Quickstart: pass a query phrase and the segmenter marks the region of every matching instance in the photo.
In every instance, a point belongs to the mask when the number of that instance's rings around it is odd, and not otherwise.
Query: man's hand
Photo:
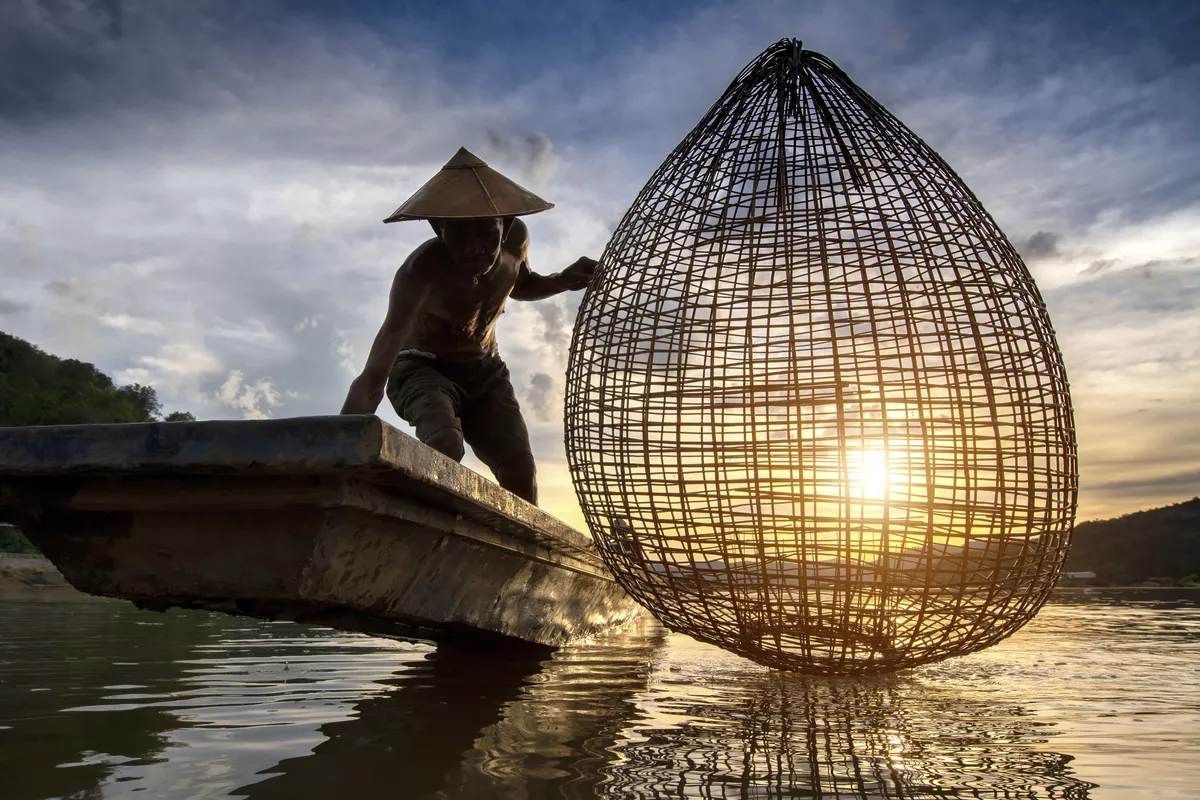
[[[578,260],[560,272],[550,275],[540,275],[532,272],[529,268],[527,262],[522,262],[519,277],[510,295],[513,299],[523,301],[534,301],[551,297],[563,292],[585,289],[593,279],[598,265],[597,261],[588,257],[580,257]]]
[[[384,390],[384,385],[372,381],[369,375],[363,374],[354,379],[351,384],[340,414],[374,414],[383,398]]]
[[[584,289],[589,285],[595,274],[598,264],[596,260],[585,256],[580,258],[561,272],[558,279],[565,290],[579,290]]]

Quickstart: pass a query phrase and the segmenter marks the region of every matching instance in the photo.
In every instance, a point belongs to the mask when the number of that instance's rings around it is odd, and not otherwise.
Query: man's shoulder
[[[428,268],[438,266],[445,258],[444,248],[441,242],[437,237],[433,237],[420,244],[412,251],[399,268],[397,274],[406,273],[418,274]]]
[[[426,288],[435,281],[436,276],[442,273],[444,255],[439,238],[434,237],[417,246],[397,269],[392,282],[392,291],[409,292]]]
[[[514,217],[510,228],[509,235],[510,238],[514,237],[518,240],[528,240],[529,236],[528,228],[525,222],[519,217]]]
[[[504,242],[504,248],[510,252],[524,256],[529,244],[529,232],[525,222],[516,216],[512,222],[509,230]]]

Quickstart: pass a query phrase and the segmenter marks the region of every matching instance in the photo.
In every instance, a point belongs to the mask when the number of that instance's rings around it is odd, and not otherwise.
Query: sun
[[[850,488],[853,498],[863,500],[886,500],[897,480],[891,471],[887,454],[882,450],[864,450],[850,453]]]

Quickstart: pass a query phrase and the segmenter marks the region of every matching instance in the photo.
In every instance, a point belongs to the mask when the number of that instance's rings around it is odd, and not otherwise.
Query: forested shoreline
[[[195,419],[189,412],[176,412],[161,418],[161,406],[155,388],[134,383],[120,386],[90,363],[56,357],[19,338],[0,331],[0,427],[9,426],[129,422],[170,421]]]
[[[1082,522],[1076,526],[1066,570],[1072,572],[1094,572],[1097,576],[1090,583],[1117,585],[1152,581],[1164,584],[1200,582],[1200,496],[1187,501],[1158,508],[1131,513],[1112,519]]]

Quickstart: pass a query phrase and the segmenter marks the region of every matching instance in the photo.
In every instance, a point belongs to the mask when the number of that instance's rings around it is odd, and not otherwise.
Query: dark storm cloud
[[[159,0],[151,4],[124,0],[19,0],[7,3],[0,19],[0,118],[10,121],[38,122],[57,115],[102,113],[115,107],[183,102],[206,88],[206,80],[195,81],[221,64],[220,54],[237,49],[237,40],[264,33],[263,16],[250,12],[245,4],[220,3],[213,0]]]
[[[25,0],[0,16],[0,133],[50,135],[41,144],[74,160],[80,151],[115,150],[150,158],[155,152],[197,149],[276,159],[322,159],[377,164],[423,158],[445,160],[447,133],[446,107],[472,117],[475,124],[499,121],[496,106],[487,99],[487,74],[480,75],[470,90],[458,85],[451,91],[439,57],[417,31],[377,30],[366,24],[347,24],[333,35],[305,17],[283,14],[277,1],[248,4],[208,0],[141,3],[116,0]]]
[[[1200,493],[1200,470],[1194,469],[1152,477],[1100,482],[1089,485],[1089,490],[1120,496],[1139,498],[1149,496],[1164,498],[1175,498],[1179,501],[1190,499]]]
[[[1038,231],[1016,247],[1024,258],[1028,260],[1039,259],[1059,255],[1058,244],[1061,238],[1058,234],[1045,231]]]
[[[0,315],[14,315],[26,312],[30,308],[28,304],[15,301],[0,296]]]
[[[58,297],[67,297],[71,292],[71,286],[65,281],[57,280],[49,282],[45,285],[46,290],[51,294]]]
[[[1115,259],[1100,259],[1092,262],[1080,272],[1080,276],[1091,276],[1100,274],[1111,269],[1120,262]]]
[[[121,2],[55,2],[48,0],[44,2],[16,2],[6,4],[5,11],[0,17],[0,117],[10,119],[40,112],[55,112],[72,106],[85,98],[85,91],[108,67],[121,36],[123,15]]]
[[[570,341],[571,331],[574,321],[574,315],[568,318],[564,305],[565,301],[559,298],[554,298],[535,303],[534,309],[542,324],[542,339],[549,347],[552,353],[561,355],[565,353]]]
[[[88,297],[87,293],[83,288],[79,279],[73,279],[69,280],[57,280],[48,282],[44,288],[52,295],[58,298],[81,302],[85,301]]]
[[[549,374],[542,372],[536,372],[531,376],[529,388],[526,393],[526,399],[535,418],[541,422],[549,422],[554,418],[556,409],[552,408],[555,399],[554,390],[555,381]]]
[[[1091,279],[1054,288],[1044,293],[1057,327],[1073,329],[1098,326],[1114,326],[1120,319],[1133,318],[1161,319],[1178,314],[1200,314],[1200,257],[1190,259],[1154,260],[1126,266],[1118,271],[1108,265],[1102,270],[1091,270]]]

